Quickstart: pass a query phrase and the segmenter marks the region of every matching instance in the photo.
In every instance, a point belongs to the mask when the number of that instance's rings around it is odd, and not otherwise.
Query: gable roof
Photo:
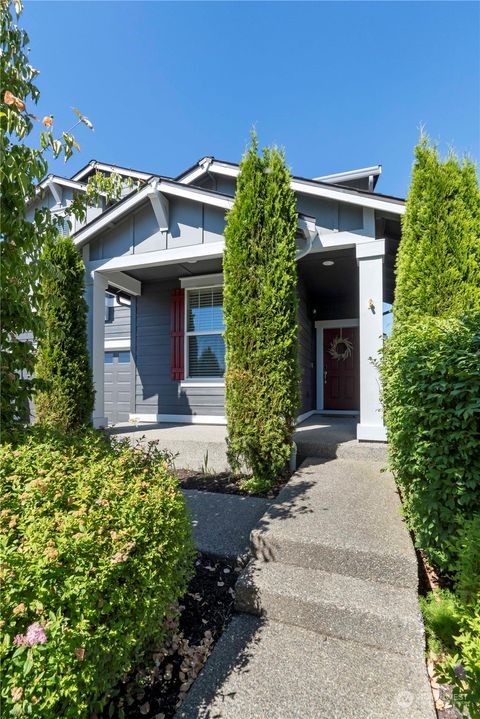
[[[292,189],[297,192],[339,201],[391,212],[403,215],[405,199],[370,191],[355,188],[328,181],[328,175],[326,180],[306,178],[299,176],[292,176]],[[196,164],[177,177],[175,181],[185,184],[189,184],[199,177],[206,173],[218,174],[234,178],[238,177],[240,170],[239,164],[221,160],[208,156],[203,158]],[[382,166],[375,166],[380,172]],[[367,172],[372,168],[366,168]],[[344,177],[348,173],[342,173]]]
[[[234,201],[232,196],[202,188],[186,186],[169,178],[152,178],[140,189],[135,189],[110,208],[87,224],[72,235],[75,245],[80,247],[117,221],[121,220],[123,217],[149,199],[149,196],[158,192],[167,195],[175,196],[209,205],[226,211],[232,208]],[[299,227],[302,229],[315,222],[314,218],[299,213]]]
[[[74,180],[51,174],[49,174],[38,184],[37,189],[45,189],[51,183],[57,184],[74,189],[81,190],[86,190],[86,184]]]
[[[92,159],[89,163],[71,177],[71,180],[78,181],[84,178],[92,172],[96,170],[107,172],[114,172],[135,179],[147,180],[153,176],[155,176],[155,173],[149,173],[131,168],[126,168],[118,165],[103,163]]]
[[[382,165],[376,165],[374,166],[336,173],[313,178],[314,181],[319,181],[329,183],[342,185],[343,183],[366,178],[372,178],[372,189],[374,189],[377,183],[382,170]]]

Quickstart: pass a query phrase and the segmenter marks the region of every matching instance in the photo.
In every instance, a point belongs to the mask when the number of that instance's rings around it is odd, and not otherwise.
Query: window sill
[[[190,380],[188,379],[180,381],[180,387],[185,388],[224,388],[225,384],[224,380],[193,380],[195,379]]]

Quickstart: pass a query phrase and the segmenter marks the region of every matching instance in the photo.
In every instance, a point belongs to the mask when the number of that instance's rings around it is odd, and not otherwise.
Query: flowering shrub
[[[131,666],[147,641],[163,641],[171,607],[184,591],[191,573],[192,548],[189,523],[182,496],[166,462],[157,450],[132,449],[125,442],[112,445],[93,429],[64,437],[57,431],[34,428],[20,446],[4,445],[0,448],[1,540],[2,565],[1,584],[2,626],[2,716],[26,716],[44,719],[88,718],[92,712],[100,711],[110,690]]]

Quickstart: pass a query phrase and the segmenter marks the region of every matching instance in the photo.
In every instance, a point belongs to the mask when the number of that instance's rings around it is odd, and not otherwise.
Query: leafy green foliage
[[[35,397],[37,419],[46,424],[51,424],[66,430],[88,424],[94,403],[94,391],[87,347],[86,324],[87,306],[84,297],[84,264],[71,239],[66,237],[60,237],[46,248],[42,258],[50,264],[51,269],[42,279],[40,313],[44,323],[44,330],[39,342],[35,373],[40,388]]]
[[[29,106],[38,104],[40,94],[34,80],[39,71],[29,63],[29,39],[25,30],[18,25],[22,9],[21,1],[0,0],[1,19],[0,28],[0,171],[0,188],[2,200],[2,211],[0,215],[0,301],[2,309],[2,321],[0,330],[1,400],[2,438],[8,439],[16,429],[22,428],[28,422],[28,400],[31,396],[35,381],[32,376],[34,360],[34,349],[31,337],[40,338],[43,330],[41,315],[38,311],[40,299],[38,289],[40,281],[50,270],[49,263],[42,255],[44,247],[52,242],[58,234],[58,225],[64,221],[45,207],[38,206],[34,211],[32,203],[39,198],[38,184],[48,171],[48,156],[70,158],[74,150],[81,150],[71,131],[63,131],[58,138],[53,131],[53,115],[46,115],[42,121],[43,130],[34,133],[40,122]],[[69,209],[70,214],[81,220],[85,219],[87,205],[95,205],[103,197],[119,199],[126,181],[114,173],[107,177],[97,173],[89,182],[85,193],[76,193]],[[80,122],[91,128],[91,123],[76,110]],[[27,219],[27,210],[30,206],[33,216]]]
[[[452,554],[455,558],[452,566],[455,579],[454,591],[440,591],[421,600],[429,649],[437,657],[439,676],[454,685],[454,700],[457,707],[467,711],[472,719],[479,719],[480,715],[480,515],[477,514],[462,526],[452,546]]]
[[[445,677],[455,685],[453,694],[455,704],[459,707],[468,711],[471,719],[480,719],[480,599],[474,606],[464,607],[460,615],[460,633],[455,637],[458,650],[454,655],[449,657],[444,665]]]
[[[428,318],[396,327],[391,339],[387,341],[381,368],[383,384],[383,399],[390,444],[390,463],[402,492],[405,513],[410,528],[414,531],[417,545],[425,550],[430,560],[444,571],[449,571],[453,560],[452,543],[464,521],[480,510],[480,455],[478,451],[480,408],[480,311],[465,318],[444,320]]]
[[[0,25],[0,151],[2,159],[0,174],[2,209],[0,220],[1,248],[0,277],[2,316],[1,339],[1,371],[2,383],[1,404],[2,432],[7,434],[14,427],[27,421],[31,381],[23,370],[31,373],[33,365],[33,347],[30,341],[19,342],[19,334],[32,332],[38,337],[41,322],[37,313],[36,286],[46,267],[40,256],[43,245],[58,233],[49,209],[36,209],[33,221],[29,222],[25,216],[26,205],[35,198],[36,184],[47,172],[46,151],[51,151],[56,158],[64,151],[66,159],[71,153],[76,140],[67,132],[61,140],[55,138],[50,128],[40,133],[39,147],[25,144],[25,140],[32,132],[36,119],[26,105],[38,103],[39,95],[34,79],[38,72],[29,62],[27,46],[29,42],[28,34],[16,24],[22,3],[16,2],[14,10],[6,0],[1,1],[2,21]]]
[[[396,322],[417,316],[451,317],[472,309],[480,309],[480,192],[478,187],[476,169],[473,163],[467,160],[462,165],[452,152],[444,162],[439,159],[437,149],[429,146],[428,140],[423,134],[415,151],[415,161],[405,214],[402,223],[402,238],[397,256],[394,316]]]
[[[480,719],[480,514],[476,514],[461,527],[455,543],[454,552],[455,557],[454,570],[460,618],[460,630],[456,636],[457,653],[447,661],[447,667],[450,678],[457,685],[454,694],[457,705],[469,711],[472,719]]]
[[[456,586],[456,591],[461,602],[466,605],[472,605],[480,601],[480,514],[476,514],[462,525],[453,546],[453,553],[455,557],[454,571]]]
[[[297,277],[295,236],[297,219],[295,195],[290,187],[290,175],[282,152],[276,149],[265,149],[262,157],[258,156],[255,135],[241,163],[234,206],[229,213],[225,232],[226,246],[223,264],[226,356],[226,405],[229,457],[232,468],[239,469],[243,463],[254,476],[245,485],[251,491],[259,491],[268,487],[285,468],[291,452],[293,428],[299,402],[299,376],[297,356]]]
[[[454,637],[459,633],[460,625],[459,612],[455,596],[450,590],[441,590],[435,593],[431,592],[425,597],[420,597],[420,604],[424,620],[428,646],[429,650],[438,655],[448,651],[454,651],[455,647]]]
[[[181,492],[159,451],[132,449],[127,442],[110,445],[104,436],[92,430],[69,433],[68,438],[58,431],[35,427],[27,433],[22,445],[5,445],[0,446],[1,541],[2,563],[1,594],[2,613],[2,715],[27,716],[40,719],[83,719],[100,710],[108,693],[131,666],[140,650],[150,641],[162,641],[173,605],[184,592],[191,573],[192,551],[189,522]]]

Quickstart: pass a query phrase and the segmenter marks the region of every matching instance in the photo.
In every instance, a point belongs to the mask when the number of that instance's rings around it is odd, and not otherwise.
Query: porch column
[[[361,440],[380,441],[386,441],[386,434],[383,422],[383,415],[380,399],[380,380],[377,368],[372,364],[372,360],[379,360],[379,351],[383,344],[383,263],[385,251],[385,240],[377,240],[356,245],[356,252],[359,274],[359,321],[360,343],[360,422],[357,426],[357,439]]]
[[[92,419],[93,427],[103,427],[107,425],[107,419],[104,415],[104,344],[105,322],[105,293],[107,286],[107,280],[97,272],[87,273],[86,284],[86,298],[88,306],[88,320],[87,325],[89,354],[92,370],[95,393],[95,401]]]

